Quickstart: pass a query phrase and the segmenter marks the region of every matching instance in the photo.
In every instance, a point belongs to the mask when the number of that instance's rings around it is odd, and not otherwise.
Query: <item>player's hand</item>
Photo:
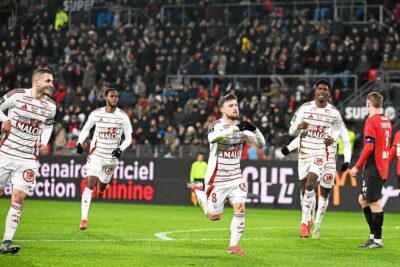
[[[47,154],[48,154],[49,150],[48,152],[47,146],[43,145],[45,144],[39,143],[38,145],[40,153]]]
[[[120,148],[115,149],[112,153],[112,156],[118,158],[119,160],[119,156],[120,157],[122,152]]]
[[[353,167],[350,171],[350,175],[353,177],[355,177],[358,171],[359,170],[355,167]]]
[[[258,128],[256,126],[251,123],[247,121],[241,121],[237,124],[237,128],[238,127],[240,131],[248,130],[249,131],[254,131]]]
[[[332,137],[326,137],[324,141],[326,146],[329,146],[333,144],[334,140]]]
[[[307,122],[304,122],[300,123],[297,127],[297,129],[307,129],[309,125]]]
[[[81,144],[79,143],[77,143],[76,148],[76,153],[78,154],[82,154],[83,152],[83,148]]]
[[[346,171],[349,167],[349,162],[344,162],[341,167],[340,171],[342,172]]]
[[[281,149],[282,154],[285,156],[287,156],[290,152],[287,146],[283,146]]]
[[[3,121],[1,128],[1,133],[8,134],[10,132],[11,128],[11,120],[5,120],[7,121]]]

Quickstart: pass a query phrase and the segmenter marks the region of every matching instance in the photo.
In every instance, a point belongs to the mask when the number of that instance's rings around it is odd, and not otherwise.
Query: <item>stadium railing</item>
[[[212,90],[217,83],[219,84],[223,83],[230,84],[235,88],[238,89],[244,86],[253,86],[259,91],[272,83],[276,83],[281,85],[286,84],[295,86],[302,85],[308,88],[312,87],[316,80],[324,78],[330,80],[330,84],[334,84],[337,79],[341,79],[344,85],[356,92],[358,89],[358,76],[353,74],[341,73],[342,74],[318,75],[281,75],[277,74],[269,75],[210,75],[170,75],[166,76],[166,84],[170,84],[174,90],[178,90],[182,89],[184,85],[188,85],[195,80],[207,88]]]
[[[372,23],[371,18],[372,17],[383,25],[385,16],[391,15],[391,12],[386,9],[383,5],[369,5],[367,1],[341,0],[343,1],[273,1],[270,6],[260,3],[251,3],[250,1],[243,3],[213,3],[205,5],[188,4],[174,5],[164,5],[161,9],[161,20],[163,24],[166,23],[185,25],[194,19],[198,13],[207,10],[207,20],[214,19],[221,20],[227,26],[240,24],[243,20],[258,19],[262,21],[277,18],[286,18],[285,13],[289,12],[296,16],[296,12],[300,10],[308,10],[311,21],[317,21],[323,19],[329,19],[333,21],[339,20],[345,23]]]

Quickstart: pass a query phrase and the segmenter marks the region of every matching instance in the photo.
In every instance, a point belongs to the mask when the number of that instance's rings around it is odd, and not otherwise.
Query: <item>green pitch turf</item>
[[[327,212],[322,227],[320,240],[300,239],[298,235],[300,211],[253,209],[248,209],[246,216],[246,228],[241,242],[242,248],[248,251],[247,255],[237,255],[225,254],[230,234],[229,229],[232,213],[229,207],[220,222],[208,221],[198,207],[134,205],[93,202],[90,210],[88,230],[83,232],[78,229],[80,218],[80,202],[65,202],[28,200],[25,205],[21,224],[15,236],[15,243],[21,246],[21,252],[16,255],[0,255],[0,266],[320,266],[361,266],[365,267],[380,266],[399,266],[400,252],[400,214],[386,214],[383,231],[384,249],[364,250],[356,247],[368,238],[368,230],[362,213],[340,212]],[[9,208],[9,199],[0,199],[0,236],[4,231],[4,220]]]

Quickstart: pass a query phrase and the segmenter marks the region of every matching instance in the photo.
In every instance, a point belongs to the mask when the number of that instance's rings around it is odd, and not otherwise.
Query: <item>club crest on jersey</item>
[[[107,132],[99,132],[99,137],[103,139],[117,139],[118,134],[117,133],[117,128],[113,127],[109,127],[108,129],[107,127]]]
[[[317,165],[322,165],[324,161],[323,158],[317,157],[316,159],[315,157],[314,163]]]
[[[114,171],[115,167],[115,165],[107,165],[109,166],[105,166],[104,170],[107,175],[112,175]]]
[[[23,179],[27,182],[33,182],[35,178],[35,173],[32,169],[28,169],[24,171],[22,177],[23,175]]]
[[[332,183],[333,179],[333,175],[331,174],[325,174],[323,178],[325,182],[325,183],[329,184]]]

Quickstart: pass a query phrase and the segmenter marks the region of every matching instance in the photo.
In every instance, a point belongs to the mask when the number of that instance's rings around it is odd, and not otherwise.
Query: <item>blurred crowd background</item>
[[[400,69],[400,5],[393,1],[368,1],[370,9],[357,5],[358,1],[309,1],[309,5],[296,5],[296,1],[222,1],[158,0],[82,1],[82,7],[71,1],[2,1],[0,10],[17,10],[17,22],[10,26],[10,21],[1,20],[0,37],[0,95],[15,88],[29,88],[32,70],[39,66],[49,66],[54,72],[55,83],[54,98],[57,104],[56,124],[49,148],[53,155],[73,154],[80,131],[89,113],[97,107],[104,105],[103,92],[109,86],[119,91],[119,106],[128,114],[133,126],[133,143],[127,152],[143,157],[194,157],[198,152],[208,153],[207,133],[209,124],[220,117],[217,102],[219,97],[232,91],[238,96],[242,118],[253,122],[264,133],[267,144],[263,150],[247,145],[242,158],[268,160],[281,158],[280,148],[291,140],[287,133],[293,114],[302,103],[313,99],[313,84],[319,76],[328,78],[332,85],[331,103],[338,106],[354,94],[354,88],[360,88],[379,79],[380,72]],[[354,129],[357,125],[349,121],[346,126],[355,134],[354,141],[356,151],[362,144],[356,140],[360,134]],[[352,8],[334,9],[332,2],[354,4]],[[270,75],[264,79],[252,79],[260,75]],[[347,23],[343,18],[352,17],[353,23]],[[308,81],[304,76],[315,77]],[[383,8],[371,8],[376,4]]]

